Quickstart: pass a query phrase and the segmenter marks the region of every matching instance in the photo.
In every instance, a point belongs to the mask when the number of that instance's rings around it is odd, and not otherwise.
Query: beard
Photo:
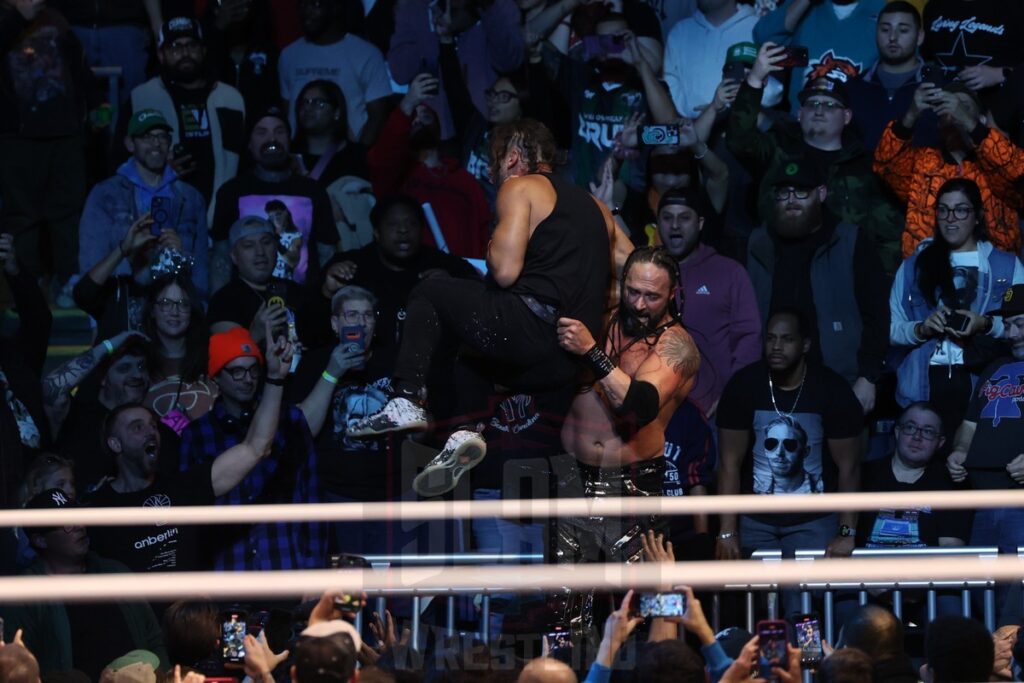
[[[440,145],[440,132],[439,125],[435,124],[428,125],[416,126],[410,131],[409,141],[409,145],[413,150],[421,151],[435,149]]]
[[[203,65],[186,57],[173,65],[166,65],[164,68],[164,75],[170,82],[187,84],[193,83],[203,78]]]
[[[633,339],[644,339],[654,336],[658,330],[658,324],[665,314],[664,310],[655,315],[650,312],[641,314],[626,302],[624,297],[621,297],[617,316],[621,326],[621,330],[625,337]]]
[[[260,149],[259,161],[260,165],[268,169],[275,170],[282,170],[288,167],[290,160],[290,156],[289,151],[285,145],[272,141],[264,144]]]
[[[815,228],[821,225],[822,219],[822,211],[820,202],[807,207],[800,213],[793,216],[787,212],[788,203],[777,203],[768,225],[776,235],[785,239],[797,239],[805,237],[813,232]]]

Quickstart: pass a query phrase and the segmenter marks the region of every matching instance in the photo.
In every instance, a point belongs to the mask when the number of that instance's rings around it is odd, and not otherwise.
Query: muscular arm
[[[488,247],[487,260],[489,271],[498,285],[503,288],[509,287],[518,279],[523,267],[530,235],[531,213],[531,203],[528,180],[524,178],[511,178],[503,183],[499,191],[496,204],[497,224]]]
[[[67,361],[44,377],[42,381],[43,408],[50,425],[51,433],[55,437],[59,432],[70,406],[71,390],[83,381],[107,354],[106,348],[101,344]]]
[[[612,263],[614,276],[616,281],[620,280],[625,263],[635,247],[632,241],[615,219],[606,205],[601,201],[594,198],[600,209],[604,218],[612,247]]]
[[[658,406],[659,410],[674,399],[685,396],[692,384],[700,363],[699,352],[689,336],[680,327],[676,326],[666,330],[658,341],[654,351],[638,368],[635,377],[631,377],[620,368],[616,368],[599,382],[605,398],[613,410],[620,411],[623,407],[630,386],[635,382],[644,382],[654,387],[658,393]]]
[[[837,468],[837,491],[841,493],[855,492],[859,491],[860,473],[860,436],[850,437],[851,438],[833,439],[828,439],[829,450]],[[839,512],[839,524],[855,527],[857,520],[857,512],[853,511]]]

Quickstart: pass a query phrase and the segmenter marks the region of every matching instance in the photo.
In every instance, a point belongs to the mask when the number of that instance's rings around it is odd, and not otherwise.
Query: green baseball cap
[[[145,134],[154,128],[161,127],[171,131],[171,127],[161,112],[153,109],[143,109],[134,113],[129,120],[127,128],[127,134],[131,137],[137,137]]]
[[[725,64],[736,63],[742,63],[748,65],[753,65],[756,60],[758,52],[758,46],[751,42],[741,42],[732,45],[727,50]]]

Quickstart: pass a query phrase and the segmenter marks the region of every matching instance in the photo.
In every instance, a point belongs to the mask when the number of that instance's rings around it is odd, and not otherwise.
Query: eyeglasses
[[[806,199],[812,194],[812,189],[807,188],[778,187],[774,189],[774,196],[776,201],[784,201],[788,200],[790,196],[801,200]]]
[[[170,133],[164,132],[150,132],[143,135],[136,136],[136,140],[143,140],[151,144],[161,144],[166,145],[170,144],[172,137]]]
[[[299,106],[303,108],[314,108],[322,110],[328,107],[333,106],[333,102],[324,98],[307,98],[299,99]]]
[[[488,101],[492,101],[501,104],[505,104],[518,97],[518,94],[507,91],[496,91],[490,88],[484,91],[485,97]]]
[[[807,100],[800,105],[804,109],[817,112],[822,109],[824,109],[830,112],[845,109],[846,107],[842,103],[832,100]]]
[[[161,298],[156,300],[155,305],[161,310],[165,312],[174,311],[182,311],[190,309],[190,301],[186,299],[181,299],[177,300],[166,298]]]
[[[376,317],[376,313],[373,311],[364,312],[352,311],[347,311],[342,314],[343,321],[349,324],[367,324],[375,321]]]
[[[921,427],[912,422],[897,424],[896,427],[903,434],[911,438],[919,435],[923,440],[930,441],[937,439],[940,435],[939,431],[931,427]]]
[[[792,453],[797,451],[799,444],[796,439],[782,439],[781,443],[785,451]],[[767,438],[764,442],[764,447],[766,451],[775,451],[778,447],[780,443],[780,440],[775,438]]]
[[[247,367],[242,367],[224,368],[223,371],[227,373],[232,380],[237,381],[241,381],[248,376],[250,378],[257,381],[260,377],[262,370],[261,366],[258,363]]]
[[[974,210],[972,206],[965,204],[959,204],[954,207],[950,207],[943,204],[937,204],[935,209],[937,218],[945,220],[949,218],[951,214],[955,219],[960,220],[965,219],[972,214]]]

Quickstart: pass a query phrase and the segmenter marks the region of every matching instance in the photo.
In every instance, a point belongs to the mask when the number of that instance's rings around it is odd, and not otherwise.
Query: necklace
[[[778,407],[774,393],[774,387],[771,372],[770,370],[768,379],[772,403],[775,411],[780,417],[791,417],[795,411],[801,396],[806,378],[807,370],[806,364],[803,373],[796,398],[789,412],[783,412]]]

